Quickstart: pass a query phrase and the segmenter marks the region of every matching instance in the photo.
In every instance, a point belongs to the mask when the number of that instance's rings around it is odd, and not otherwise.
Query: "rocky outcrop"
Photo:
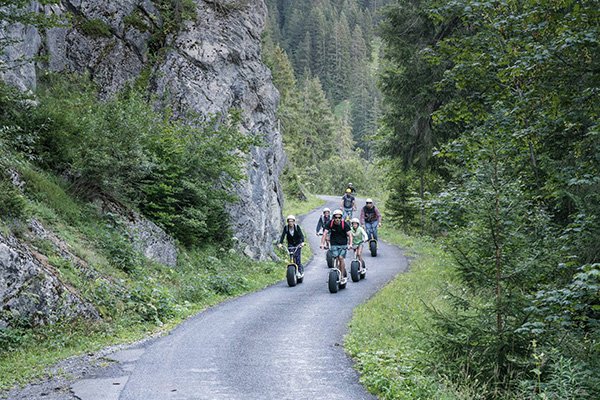
[[[110,213],[114,218],[118,219],[119,223],[124,226],[127,232],[135,250],[151,260],[172,267],[176,266],[177,260],[177,249],[174,239],[168,235],[158,226],[134,211],[129,210],[114,203],[106,200],[102,205],[102,209],[104,213]]]
[[[37,70],[68,71],[88,74],[102,89],[102,94],[109,97],[133,81],[149,76],[149,91],[181,116],[191,111],[204,115],[226,113],[233,107],[242,110],[242,129],[245,134],[263,137],[265,146],[253,148],[248,158],[246,179],[235,188],[240,202],[229,206],[234,233],[243,252],[253,258],[264,259],[272,255],[272,245],[281,221],[282,195],[278,180],[283,167],[284,157],[281,136],[275,125],[275,112],[279,96],[271,81],[270,71],[261,61],[260,37],[265,21],[267,10],[263,0],[196,0],[195,17],[183,23],[179,33],[167,35],[159,57],[149,57],[151,47],[156,45],[156,34],[164,24],[163,17],[150,0],[126,0],[117,2],[108,0],[62,0],[59,6],[45,7],[33,3],[32,7],[42,12],[60,15],[72,14],[74,23],[70,28],[54,28],[42,33],[33,28],[15,25],[2,28],[10,37],[21,41],[8,49],[5,59],[8,64],[37,55],[44,55],[46,61],[38,63],[37,68],[31,63],[21,63],[21,67],[2,72],[4,79],[23,89],[36,89]]]
[[[99,315],[95,308],[80,297],[75,289],[62,282],[57,271],[48,263],[42,255],[32,252],[14,236],[0,234],[0,329],[10,325],[21,324],[33,326],[54,323],[61,320],[70,320],[80,317],[88,319],[98,319]]]

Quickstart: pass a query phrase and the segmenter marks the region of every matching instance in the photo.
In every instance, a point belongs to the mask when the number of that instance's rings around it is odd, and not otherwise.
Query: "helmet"
[[[347,188],[349,189],[346,189],[346,193],[351,193],[352,192],[351,189]]]
[[[323,213],[332,211],[328,208],[324,208],[323,211]]]
[[[350,222],[353,223],[361,224],[360,223],[360,222],[358,218],[354,217],[355,218],[352,218]]]
[[[351,187],[354,185],[352,183],[348,183],[348,186]]]
[[[338,215],[342,216],[343,214],[343,212],[341,210],[337,209],[333,211],[332,216]]]
[[[286,221],[292,220],[295,221],[296,219],[294,215],[288,215],[286,219]]]
[[[373,200],[371,198],[367,198],[366,201],[366,203],[373,203]]]

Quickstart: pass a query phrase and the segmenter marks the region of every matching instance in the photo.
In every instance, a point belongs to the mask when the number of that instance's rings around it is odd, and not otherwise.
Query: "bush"
[[[143,213],[188,247],[211,241],[228,245],[229,236],[225,204],[234,200],[230,190],[235,182],[242,178],[244,155],[252,145],[260,144],[255,138],[241,134],[238,129],[240,117],[237,112],[207,120],[196,115],[187,116],[185,121],[174,119],[171,114],[161,115],[139,92],[128,90],[113,99],[103,102],[97,101],[95,89],[85,79],[74,77],[61,80],[49,74],[40,95],[40,106],[33,110],[29,124],[30,130],[36,132],[36,152],[42,165],[68,177],[71,181],[71,192],[85,198],[105,196],[139,208]]]
[[[26,216],[26,201],[24,197],[12,183],[0,177],[0,211],[1,209],[0,218],[5,220],[22,219]]]
[[[79,23],[79,27],[82,31],[85,34],[92,37],[111,37],[112,33],[109,25],[103,21],[99,19],[92,19],[88,20],[84,20]]]

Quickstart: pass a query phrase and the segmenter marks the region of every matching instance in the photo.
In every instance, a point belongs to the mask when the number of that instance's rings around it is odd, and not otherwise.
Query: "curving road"
[[[304,283],[292,288],[283,281],[264,290],[229,301],[207,310],[188,320],[166,336],[148,344],[114,354],[110,357],[118,361],[118,368],[112,368],[110,374],[76,382],[72,388],[73,395],[82,400],[103,399],[137,400],[194,399],[374,399],[358,382],[359,378],[341,344],[354,307],[365,301],[397,274],[406,270],[408,262],[398,248],[382,243],[377,257],[372,259],[365,248],[368,272],[365,280],[355,283],[349,279],[346,289],[331,295],[327,287],[327,270],[323,252],[318,249],[319,239],[315,234],[315,228],[320,211],[315,211],[303,218],[300,223],[315,253],[315,257],[306,268]],[[337,199],[327,198],[331,208],[337,208]]]

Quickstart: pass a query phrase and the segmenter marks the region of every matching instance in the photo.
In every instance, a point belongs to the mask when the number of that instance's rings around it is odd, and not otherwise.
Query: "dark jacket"
[[[297,246],[304,242],[304,236],[302,231],[299,225],[295,223],[294,234],[292,235],[290,234],[288,225],[286,224],[283,229],[280,239],[279,243],[283,244],[284,238],[287,239],[288,246]]]
[[[325,230],[327,226],[327,225],[331,220],[331,216],[327,217],[324,216],[326,215],[321,215],[318,221],[318,223],[316,229],[316,233],[320,233],[318,232],[322,229]]]

